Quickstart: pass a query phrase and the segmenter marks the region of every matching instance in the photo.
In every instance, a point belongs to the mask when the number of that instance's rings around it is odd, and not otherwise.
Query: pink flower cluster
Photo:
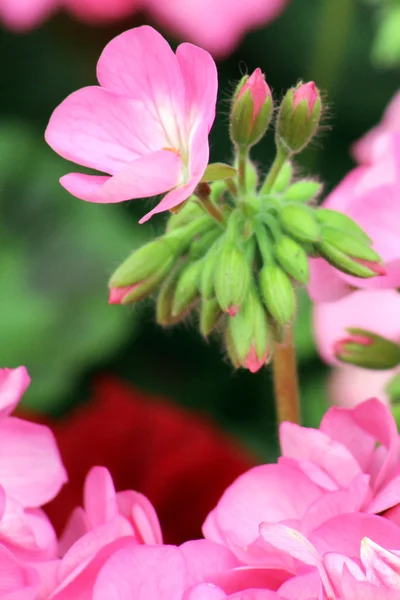
[[[97,24],[123,18],[140,11],[147,14],[161,26],[181,38],[189,40],[205,48],[216,56],[225,56],[231,52],[240,41],[246,32],[262,25],[277,17],[287,4],[287,0],[249,0],[245,3],[240,0],[0,0],[0,18],[7,27],[19,31],[27,30],[37,26],[57,9],[65,9],[80,19],[92,24]]]
[[[323,419],[319,431],[284,422],[280,431],[282,454],[277,463],[258,466],[240,476],[225,492],[215,508],[206,519],[203,530],[206,539],[190,541],[178,547],[164,544],[155,510],[144,496],[134,491],[116,492],[110,474],[104,467],[93,467],[85,482],[83,507],[75,509],[60,540],[56,539],[52,527],[39,507],[56,495],[66,477],[53,437],[46,427],[19,420],[9,415],[30,382],[26,369],[0,370],[0,600],[222,600],[226,598],[256,600],[397,600],[400,596],[400,438],[389,410],[377,400],[369,400],[351,410],[331,408]]]
[[[350,172],[324,202],[323,207],[342,211],[358,222],[374,241],[374,247],[384,260],[385,272],[378,277],[363,280],[352,277],[338,271],[321,259],[312,260],[310,291],[311,298],[317,303],[314,307],[314,323],[316,342],[322,357],[331,364],[338,364],[334,352],[341,340],[350,338],[346,328],[353,327],[366,329],[400,343],[400,295],[396,290],[400,288],[400,97],[397,93],[386,111],[381,123],[354,145],[353,154],[360,165]],[[387,402],[384,387],[396,371],[367,371],[353,366],[340,366],[335,369],[331,382],[331,397],[333,402],[352,407],[361,398],[373,394]]]

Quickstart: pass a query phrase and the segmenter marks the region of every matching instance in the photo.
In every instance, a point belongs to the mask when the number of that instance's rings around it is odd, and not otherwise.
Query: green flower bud
[[[198,295],[201,273],[203,266],[202,261],[197,261],[186,264],[179,276],[175,291],[174,297],[172,303],[172,315],[175,317],[179,315],[191,305]]]
[[[289,201],[293,201],[306,203],[312,200],[318,196],[322,190],[323,185],[316,181],[310,180],[304,180],[296,182],[292,185],[285,191],[284,196],[285,200]]]
[[[271,92],[260,69],[256,69],[251,76],[242,79],[234,95],[231,113],[231,136],[234,143],[241,147],[248,147],[253,145],[265,134],[270,122],[273,110],[273,104]]]
[[[200,331],[203,336],[206,337],[210,334],[215,327],[219,319],[223,313],[220,308],[219,304],[216,298],[207,299],[203,297],[201,300],[200,315]]]
[[[321,113],[321,101],[320,94],[313,81],[305,84],[301,84],[287,92],[282,102],[279,112],[276,129],[277,139],[277,145],[281,147],[287,152],[294,154],[300,152],[310,141],[316,135]]]
[[[182,272],[183,264],[182,264],[172,272],[165,280],[161,286],[157,299],[156,308],[156,320],[159,325],[166,326],[173,325],[180,321],[183,315],[173,316],[172,311],[172,304],[176,288],[180,273]]]
[[[320,240],[320,227],[315,218],[312,210],[300,205],[284,205],[280,211],[279,216],[280,222],[284,231],[297,240],[301,242],[309,242],[313,243]]]
[[[192,243],[190,250],[189,257],[192,260],[196,260],[204,256],[208,251],[213,244],[222,234],[222,230],[218,227],[214,227],[205,233]]]
[[[397,344],[383,337],[362,329],[356,328],[348,328],[349,335],[335,343],[334,350],[335,355],[340,361],[369,369],[381,370],[394,368],[400,364],[400,346]]]
[[[307,284],[309,279],[309,267],[307,255],[301,246],[291,238],[287,236],[282,236],[276,244],[275,247],[275,256],[281,267],[293,278],[303,284]]]
[[[359,237],[368,244],[372,244],[373,242],[369,236],[364,231],[356,222],[345,214],[330,209],[320,208],[315,211],[316,219],[322,224],[338,229],[345,233],[351,234]]]
[[[286,325],[292,322],[295,316],[296,308],[296,295],[291,281],[287,274],[279,267],[275,265],[270,264],[263,267],[259,275],[259,282],[260,288],[265,305],[273,318],[281,325]]]
[[[270,359],[271,345],[272,344],[270,331],[266,314],[256,291],[252,286],[245,301],[237,315],[234,317],[228,317],[225,335],[226,344],[229,356],[234,366],[247,368],[253,373],[259,370]]]
[[[339,250],[334,246],[325,242],[320,242],[317,246],[320,255],[332,265],[339,270],[350,275],[361,278],[368,278],[376,276],[378,274],[384,274],[385,272],[382,266],[378,263],[369,263],[365,261],[354,260],[346,254]]]
[[[111,277],[109,285],[110,288],[120,288],[135,285],[151,279],[155,286],[163,280],[168,274],[174,265],[179,252],[180,244],[178,240],[170,240],[165,236],[156,239],[143,246],[131,254],[118,268]]]
[[[211,299],[215,297],[215,290],[214,283],[216,266],[218,259],[219,253],[221,249],[221,244],[217,241],[210,249],[203,261],[203,267],[201,275],[200,288],[201,293],[202,297],[207,299]]]
[[[235,242],[227,243],[225,242],[216,262],[214,277],[214,285],[216,296],[222,310],[233,316],[238,312],[247,294],[251,277],[251,269],[247,258],[244,252],[239,248]]]
[[[381,257],[371,248],[369,244],[363,241],[359,236],[348,233],[345,234],[340,230],[333,227],[323,226],[321,233],[322,241],[329,244],[345,254],[353,258],[371,262],[379,262]]]
[[[276,193],[282,193],[289,185],[291,181],[293,173],[293,170],[291,162],[288,159],[281,168],[275,180],[271,189],[271,193],[275,194]]]

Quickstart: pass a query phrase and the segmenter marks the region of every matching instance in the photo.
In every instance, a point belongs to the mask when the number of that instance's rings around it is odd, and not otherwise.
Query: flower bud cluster
[[[232,166],[219,163],[209,164],[193,195],[167,222],[165,234],[137,250],[119,267],[110,280],[110,303],[130,304],[156,294],[156,318],[160,325],[169,326],[183,320],[190,314],[196,314],[200,333],[206,338],[215,330],[223,338],[228,356],[235,367],[243,367],[255,372],[272,358],[275,344],[283,339],[284,329],[292,324],[296,316],[296,288],[309,282],[309,257],[322,257],[338,269],[353,276],[366,278],[385,273],[380,258],[372,248],[372,241],[358,225],[347,216],[331,210],[317,207],[318,198],[322,191],[321,183],[311,178],[295,180],[292,157],[304,148],[316,133],[321,113],[321,97],[314,83],[300,84],[287,92],[278,111],[276,126],[277,159],[263,181],[258,170],[248,157],[248,151],[266,132],[273,114],[272,93],[258,68],[250,77],[244,77],[238,86],[232,101],[230,131],[237,153]]]

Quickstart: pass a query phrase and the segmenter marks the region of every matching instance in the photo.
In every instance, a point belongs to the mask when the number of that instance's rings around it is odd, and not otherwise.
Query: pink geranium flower
[[[206,49],[214,55],[220,57],[226,56],[234,50],[246,32],[262,25],[274,19],[284,10],[288,0],[250,0],[246,2],[239,0],[146,0],[146,6],[150,14],[167,29],[184,39],[188,39]]]
[[[167,193],[158,205],[140,221],[145,221],[156,213],[170,209],[180,204],[193,193],[207,166],[209,155],[208,134],[214,120],[217,89],[217,74],[214,62],[207,52],[189,44],[180,45],[175,54],[160,34],[150,27],[144,26],[123,33],[106,46],[98,63],[97,74],[100,85],[82,89],[72,94],[54,111],[46,132],[46,139],[52,148],[66,159],[109,174],[108,176],[72,173],[61,178],[62,185],[75,196],[91,202],[112,203]]]
[[[205,537],[228,546],[242,562],[248,565],[268,566],[291,571],[292,567],[286,556],[271,549],[259,535],[259,524],[264,521],[292,527],[308,537],[331,518],[349,513],[380,513],[392,509],[389,516],[397,521],[397,513],[392,511],[400,504],[400,440],[395,423],[389,410],[377,400],[370,400],[351,410],[335,408],[329,410],[323,419],[319,430],[309,429],[285,422],[280,429],[282,456],[276,465],[263,465],[252,469],[240,477],[226,490],[217,506],[209,515],[203,527]]]
[[[333,268],[322,259],[312,259],[309,290],[311,298],[316,302],[330,302],[339,299],[352,292],[354,288],[371,289],[392,289],[400,287],[400,204],[399,200],[400,192],[400,134],[392,134],[385,156],[371,166],[358,167],[348,174],[323,203],[324,207],[342,212],[354,219],[366,232],[374,242],[374,247],[384,260],[386,274],[368,279],[361,279],[347,275]]]
[[[353,145],[352,152],[354,157],[358,163],[365,164],[371,164],[377,161],[380,157],[384,157],[384,155],[390,145],[391,135],[394,133],[400,133],[400,92],[397,92],[386,109],[380,123],[368,132],[358,141]]]
[[[49,521],[39,507],[54,498],[67,478],[51,431],[46,427],[32,423],[10,416],[11,412],[19,402],[30,381],[29,376],[24,366],[16,369],[0,369],[0,545],[12,549],[13,554],[21,558],[42,559],[54,556],[57,550],[55,533]]]

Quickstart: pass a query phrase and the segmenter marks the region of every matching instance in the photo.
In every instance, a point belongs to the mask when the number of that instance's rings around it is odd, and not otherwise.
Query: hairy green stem
[[[278,145],[277,153],[273,163],[265,181],[261,189],[261,194],[268,194],[271,190],[279,174],[281,169],[289,157],[289,153],[285,149]]]
[[[288,421],[299,424],[300,422],[300,405],[295,346],[294,340],[293,329],[288,327],[285,332],[284,337],[281,343],[275,343],[273,359],[273,370],[276,407],[278,422]]]
[[[225,217],[223,213],[215,203],[211,199],[209,194],[210,190],[208,184],[199,184],[195,192],[197,198],[200,205],[214,220],[220,224],[225,224]]]
[[[239,191],[243,196],[246,192],[246,173],[248,153],[248,148],[238,148],[238,181]]]

